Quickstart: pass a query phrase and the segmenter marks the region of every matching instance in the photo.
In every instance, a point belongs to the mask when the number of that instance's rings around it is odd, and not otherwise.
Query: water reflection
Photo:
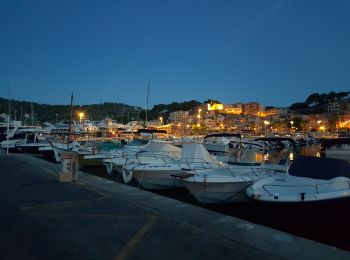
[[[265,152],[261,151],[257,151],[246,149],[237,149],[231,152],[227,155],[230,162],[244,161],[255,162],[278,163],[282,160],[288,159],[292,161],[297,157],[301,155],[308,156],[313,156],[320,157],[320,153],[321,147],[320,145],[309,145],[307,146],[299,147],[292,149],[292,148],[280,150],[281,151],[273,150]]]

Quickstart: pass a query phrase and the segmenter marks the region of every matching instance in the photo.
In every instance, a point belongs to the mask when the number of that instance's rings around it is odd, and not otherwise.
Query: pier
[[[2,211],[0,218],[0,233],[0,259],[350,259],[349,252],[273,229],[251,223],[247,221],[215,212],[136,188],[79,171],[79,182],[65,183],[57,183],[57,175],[61,168],[60,164],[54,164],[31,155],[19,153],[7,155],[0,150],[0,187]]]

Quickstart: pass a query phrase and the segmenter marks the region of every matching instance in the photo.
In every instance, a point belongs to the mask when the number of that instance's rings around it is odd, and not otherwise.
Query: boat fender
[[[111,162],[107,164],[106,167],[106,168],[108,175],[112,175],[111,174],[113,170],[113,163]]]
[[[278,200],[279,194],[277,193],[274,194],[274,199],[277,200]]]
[[[303,192],[301,193],[300,194],[302,202],[303,201],[305,200],[305,193]]]
[[[133,169],[128,170],[123,167],[122,170],[123,177],[124,183],[128,183],[132,180],[133,176]]]

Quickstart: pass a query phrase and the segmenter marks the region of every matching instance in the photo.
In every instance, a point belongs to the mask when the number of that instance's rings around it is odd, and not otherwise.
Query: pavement
[[[336,259],[350,259],[350,252],[342,250],[276,230],[251,223],[240,219],[225,215],[116,182],[85,173],[79,171],[79,182],[59,183],[56,179],[61,166],[28,154],[17,153],[7,155],[1,150],[0,155],[0,203],[1,207],[0,222],[0,259],[162,259]]]

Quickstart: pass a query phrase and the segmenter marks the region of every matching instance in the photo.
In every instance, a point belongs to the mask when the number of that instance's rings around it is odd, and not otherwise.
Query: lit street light
[[[264,121],[265,131],[265,136],[267,136],[267,127],[270,123],[270,122],[266,120]]]
[[[80,125],[84,116],[84,113],[80,112],[82,113],[79,113]]]

